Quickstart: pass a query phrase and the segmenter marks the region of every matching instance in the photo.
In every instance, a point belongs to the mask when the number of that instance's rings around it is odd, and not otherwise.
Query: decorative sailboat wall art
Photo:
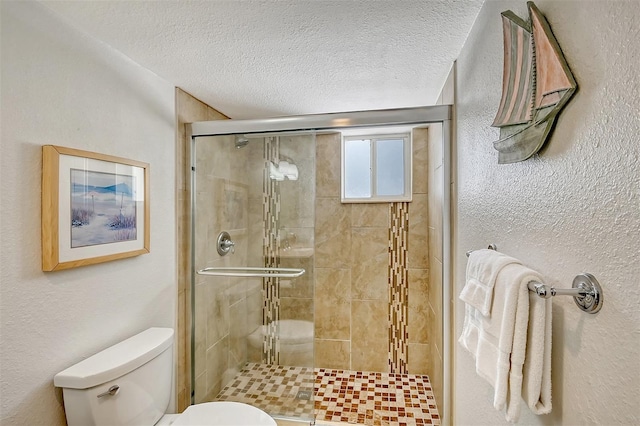
[[[492,126],[500,128],[500,139],[494,142],[494,147],[499,153],[498,159],[500,164],[523,161],[529,158],[540,150],[549,136],[558,115],[577,89],[577,84],[569,68],[547,21],[532,1],[528,2],[529,20],[525,21],[510,11],[502,12],[502,17],[504,44],[504,63],[502,96],[499,108]]]

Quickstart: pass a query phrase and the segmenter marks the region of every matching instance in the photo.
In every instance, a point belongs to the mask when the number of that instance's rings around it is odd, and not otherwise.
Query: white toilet
[[[314,323],[307,321],[286,319],[284,320],[275,321],[276,331],[278,335],[279,345],[279,365],[307,367],[313,367],[314,339]],[[261,326],[248,336],[249,345],[258,353],[262,352],[264,336],[269,332],[267,326]]]
[[[151,328],[102,351],[57,374],[54,378],[54,385],[62,388],[68,426],[112,425],[203,426],[276,426],[276,421],[263,411],[250,405],[232,402],[211,402],[190,406],[181,414],[165,414],[170,399],[173,367],[173,328]]]

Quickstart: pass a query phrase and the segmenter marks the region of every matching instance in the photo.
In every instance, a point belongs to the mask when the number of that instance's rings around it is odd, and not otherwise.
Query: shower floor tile
[[[428,376],[420,375],[379,373],[316,368],[293,367],[258,364],[248,364],[220,393],[216,399],[248,403],[264,410],[275,417],[311,419],[311,412],[315,413],[316,423],[379,425],[440,425],[440,419],[435,400]],[[315,391],[314,402],[307,399],[312,383]]]
[[[309,368],[249,363],[215,398],[219,401],[232,401],[246,403],[268,412],[271,416],[280,417],[300,418],[307,420],[311,420],[314,410],[314,402],[309,399],[298,398],[298,393],[302,390],[312,391],[314,381],[313,370]]]

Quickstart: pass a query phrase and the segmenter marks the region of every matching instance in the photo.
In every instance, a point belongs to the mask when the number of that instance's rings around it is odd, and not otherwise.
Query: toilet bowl
[[[280,365],[309,367],[313,367],[313,354],[314,326],[312,322],[307,321],[286,319],[274,322],[275,328],[279,343],[279,361]],[[268,331],[268,326],[262,326],[253,331],[248,337],[249,344],[255,350],[262,351],[264,338]]]
[[[221,402],[212,402],[193,405],[187,408],[176,420],[169,424],[173,426],[216,425],[233,426],[256,425],[276,425],[276,421],[263,411],[257,408],[247,404],[235,402],[219,401]]]
[[[173,361],[173,330],[169,328],[151,328],[108,348],[78,363],[55,375],[54,385],[62,388],[68,426],[110,425],[202,426],[276,426],[276,422],[264,411],[246,404],[233,402],[211,402],[190,406],[181,414],[165,414],[169,404],[171,392]]]

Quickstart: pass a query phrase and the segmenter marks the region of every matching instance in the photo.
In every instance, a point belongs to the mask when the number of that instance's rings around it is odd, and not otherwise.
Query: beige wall
[[[317,136],[316,160],[315,281],[315,365],[319,367],[389,372],[390,309],[389,272],[390,203],[362,204],[341,204],[340,199],[340,134]],[[430,354],[428,328],[429,302],[429,285],[427,173],[427,140],[425,131],[422,136],[414,138],[414,177],[413,202],[409,204],[408,250],[407,255],[408,281],[400,284],[405,286],[407,317],[402,320],[407,327],[408,372],[416,374],[428,374]]]
[[[549,416],[534,416],[523,404],[520,424],[582,425],[587,424],[640,424],[640,374],[638,329],[640,322],[640,299],[638,245],[640,236],[640,150],[638,142],[640,102],[638,64],[640,60],[640,4],[636,1],[539,1],[535,3],[547,18],[579,85],[578,91],[561,114],[553,134],[540,155],[521,163],[498,165],[492,142],[498,138],[499,130],[490,127],[500,101],[502,77],[502,29],[500,13],[511,8],[520,17],[528,16],[525,1],[485,2],[457,62],[458,218],[455,260],[457,276],[455,291],[458,295],[463,285],[467,250],[485,247],[490,243],[542,273],[548,283],[563,288],[570,287],[574,276],[583,271],[595,274],[604,291],[604,307],[596,316],[581,312],[570,297],[553,298],[553,343],[552,364],[553,410]],[[492,409],[493,389],[476,375],[471,356],[456,344],[455,423],[461,425],[505,425],[504,414]],[[462,327],[463,303],[456,301],[456,339]]]
[[[443,400],[443,303],[442,299],[443,277],[443,246],[442,242],[443,234],[443,216],[442,218],[444,196],[443,177],[443,133],[442,124],[434,124],[429,127],[427,136],[428,152],[428,195],[429,215],[428,219],[429,231],[428,249],[430,269],[429,278],[428,311],[428,357],[429,362],[427,369],[435,396],[441,411]]]
[[[307,272],[301,277],[292,280],[280,279],[280,320],[292,319],[313,321],[314,310],[313,306],[314,266],[312,250],[299,250],[300,248],[307,249],[314,249],[314,239],[315,163],[315,135],[279,136],[279,151],[283,159],[288,156],[298,166],[299,176],[297,181],[284,180],[278,184],[281,198],[278,235],[280,244],[279,251],[281,267],[290,268],[303,268]]]

